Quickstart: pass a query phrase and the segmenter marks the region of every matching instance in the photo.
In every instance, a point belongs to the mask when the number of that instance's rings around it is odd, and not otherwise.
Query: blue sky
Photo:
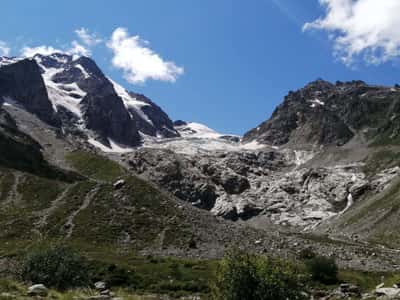
[[[145,94],[161,106],[172,118],[201,122],[221,132],[241,134],[267,119],[289,90],[294,90],[317,78],[322,78],[330,81],[360,79],[372,83],[390,85],[400,82],[398,78],[399,66],[396,52],[381,44],[384,38],[360,50],[353,47],[357,43],[347,40],[336,40],[339,31],[347,37],[354,37],[353,22],[345,28],[340,19],[335,19],[335,13],[346,8],[333,6],[341,1],[322,0],[322,4],[317,0],[251,0],[247,1],[225,0],[167,0],[119,0],[107,1],[103,0],[33,1],[12,0],[2,3],[0,38],[10,49],[10,55],[20,56],[21,48],[46,45],[65,50],[77,38],[75,30],[85,28],[90,33],[95,33],[103,42],[92,47],[91,54],[106,74],[122,84],[128,89]],[[177,68],[175,73],[176,81],[170,80],[149,78],[141,82],[127,81],[122,68],[112,64],[114,52],[106,45],[117,28],[124,28],[129,36],[140,36],[142,46],[150,48],[165,61],[169,61]],[[329,11],[333,15],[318,24],[313,23],[308,30],[303,31],[304,24],[329,15]],[[368,60],[366,56],[377,56],[380,60]],[[346,53],[333,54],[338,47]],[[363,39],[369,32],[358,33]],[[381,0],[390,4],[391,0]]]

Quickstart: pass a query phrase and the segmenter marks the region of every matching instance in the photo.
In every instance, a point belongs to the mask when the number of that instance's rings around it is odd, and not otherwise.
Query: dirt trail
[[[84,210],[88,207],[98,191],[100,186],[96,185],[93,189],[86,194],[85,198],[80,207],[71,214],[68,218],[66,223],[65,224],[65,228],[67,228],[67,232],[65,238],[67,239],[71,237],[75,225],[74,223],[74,219],[80,212]]]
[[[57,198],[52,201],[50,207],[47,208],[39,212],[38,214],[40,217],[39,221],[34,224],[36,228],[40,230],[41,229],[47,225],[47,220],[50,215],[63,203],[66,196],[72,188],[76,186],[77,185],[76,183],[68,186],[65,189]]]

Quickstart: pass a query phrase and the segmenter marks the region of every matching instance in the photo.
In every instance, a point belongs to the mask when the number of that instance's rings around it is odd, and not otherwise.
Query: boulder
[[[119,189],[123,187],[126,183],[125,180],[121,180],[123,179],[116,181],[113,185],[115,189]]]
[[[240,194],[244,192],[246,190],[250,188],[250,184],[247,178],[244,177],[233,173],[223,173],[221,177],[221,184],[226,192],[230,194]]]
[[[46,297],[48,294],[48,289],[44,286],[46,285],[40,284],[36,284],[29,287],[28,290],[27,294],[30,296],[35,296]]]
[[[396,288],[377,288],[374,293],[376,297],[387,297],[384,299],[400,299],[400,289]]]
[[[106,283],[103,281],[99,281],[94,284],[96,290],[105,290],[107,287]]]

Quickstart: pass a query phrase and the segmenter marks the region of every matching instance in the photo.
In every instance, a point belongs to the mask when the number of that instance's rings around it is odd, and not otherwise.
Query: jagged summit
[[[245,134],[242,140],[246,142],[255,141],[266,144],[275,145],[319,145],[326,145],[331,144],[342,145],[347,143],[355,136],[359,137],[366,143],[379,142],[396,143],[399,137],[396,130],[399,125],[397,116],[400,112],[399,101],[400,89],[396,87],[390,87],[369,85],[362,81],[338,82],[334,84],[323,80],[318,80],[307,84],[304,88],[290,92],[272,114],[271,118]]]
[[[46,122],[60,128],[64,133],[83,134],[91,141],[96,141],[106,146],[110,147],[113,143],[128,146],[137,146],[142,142],[142,135],[165,137],[174,137],[179,136],[167,114],[160,107],[143,95],[130,92],[104,75],[102,71],[92,59],[84,56],[78,57],[63,53],[54,53],[50,55],[37,54],[31,58],[0,58],[0,85],[0,97],[2,101],[13,102],[20,104]],[[34,95],[34,99],[25,100],[27,96],[20,93]],[[21,84],[27,87],[21,89]]]

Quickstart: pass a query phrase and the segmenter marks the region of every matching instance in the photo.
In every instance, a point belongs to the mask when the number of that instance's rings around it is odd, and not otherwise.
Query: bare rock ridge
[[[320,79],[307,85],[298,91],[290,92],[272,114],[271,118],[245,134],[243,140],[247,142],[252,141],[273,145],[326,145],[330,144],[343,145],[350,141],[355,135],[359,135],[368,142],[379,141],[395,142],[399,137],[400,89],[396,87],[370,86],[361,81],[341,82],[334,84]]]

